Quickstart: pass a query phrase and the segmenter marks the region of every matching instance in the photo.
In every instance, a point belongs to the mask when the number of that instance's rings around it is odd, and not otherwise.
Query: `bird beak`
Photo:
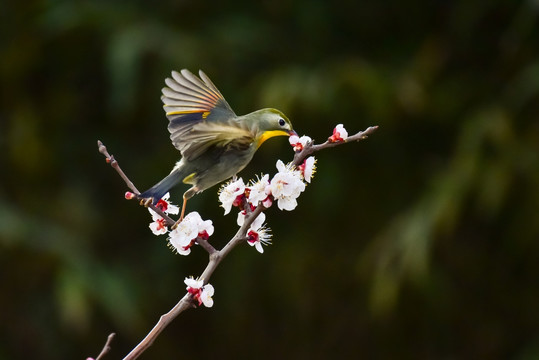
[[[288,133],[289,137],[290,136],[294,135],[297,136],[299,135],[295,132],[297,131],[291,130],[289,130]]]

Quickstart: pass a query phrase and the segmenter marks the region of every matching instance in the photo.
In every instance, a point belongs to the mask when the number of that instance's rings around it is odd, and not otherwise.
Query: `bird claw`
[[[150,204],[153,203],[153,199],[151,196],[150,198],[146,198],[140,199],[140,205],[146,207],[146,208],[149,207]]]
[[[175,230],[182,221],[183,219],[181,218],[175,222],[171,227],[171,230]]]

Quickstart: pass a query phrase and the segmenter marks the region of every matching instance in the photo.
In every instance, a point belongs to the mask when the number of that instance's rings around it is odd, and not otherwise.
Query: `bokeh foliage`
[[[1,316],[0,358],[27,359],[81,358],[97,354],[109,332],[118,332],[110,358],[123,357],[184,293],[183,277],[200,273],[207,260],[201,248],[188,257],[174,256],[148,229],[149,214],[134,204],[123,200],[124,184],[97,152],[96,140],[101,138],[142,191],[166,174],[179,156],[169,142],[159,96],[163,81],[173,68],[205,69],[239,115],[263,107],[277,107],[289,116],[298,132],[323,142],[338,122],[354,133],[376,123],[381,129],[365,142],[343,146],[319,154],[318,172],[293,213],[268,210],[268,220],[275,242],[262,256],[246,246],[231,253],[211,280],[216,288],[215,308],[185,312],[158,340],[144,358],[400,358],[539,359],[539,52],[538,1],[529,1],[335,2],[310,0],[210,2],[166,1],[7,1],[2,4],[0,27],[0,216]],[[222,246],[236,229],[234,215],[223,217],[214,188],[193,199],[189,206],[215,222],[215,246]],[[276,159],[290,160],[293,155],[283,138],[267,142],[243,174],[246,179],[262,172],[273,172]],[[178,200],[183,188],[172,193]]]

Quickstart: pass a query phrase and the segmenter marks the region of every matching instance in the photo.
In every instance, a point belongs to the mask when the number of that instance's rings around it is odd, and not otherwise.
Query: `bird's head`
[[[285,136],[298,135],[293,129],[290,121],[283,113],[278,110],[270,108],[266,109],[259,110],[247,115],[251,124],[253,130],[255,131],[258,144],[259,147],[263,142],[272,137],[279,136]]]

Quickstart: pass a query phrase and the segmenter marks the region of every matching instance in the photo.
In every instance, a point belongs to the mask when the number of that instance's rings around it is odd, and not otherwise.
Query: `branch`
[[[111,350],[111,345],[110,345],[115,335],[115,333],[111,333],[107,338],[107,340],[103,348],[99,354],[95,359],[96,360],[102,360],[107,353]],[[92,358],[88,358],[87,360],[93,359]]]
[[[267,209],[260,203],[252,212],[248,213],[243,224],[231,240],[220,250],[215,249],[208,241],[199,237],[195,241],[209,253],[209,262],[200,277],[206,285],[210,278],[223,259],[237,246],[247,240],[247,233],[251,225],[261,212]],[[197,303],[191,294],[187,293],[170,311],[160,317],[157,323],[141,342],[123,359],[126,360],[132,360],[138,358],[146,349],[150,347],[162,331],[180,314],[184,311],[190,308],[196,307]],[[317,151],[355,141],[363,140],[377,130],[379,126],[373,126],[352,136],[350,136],[344,141],[335,142],[327,141],[323,144],[315,145],[313,142],[306,144],[302,150],[294,155],[293,164],[296,166],[300,165],[307,157]],[[105,156],[108,163],[115,169],[126,184],[133,192],[137,197],[140,193],[131,181],[121,169],[118,163],[113,156],[109,154],[106,148],[101,141],[98,141],[98,146],[99,152]],[[175,221],[167,215],[160,209],[151,204],[145,204],[164,218],[169,226],[175,225]],[[249,210],[249,205],[245,207]],[[107,347],[110,341],[107,341]]]
[[[356,141],[360,141],[366,139],[380,127],[378,126],[371,126],[366,129],[348,137],[345,141],[337,142],[326,141],[325,143],[316,145],[312,142],[307,144],[301,151],[296,153],[292,163],[296,166],[300,165],[307,157],[315,152],[347,143],[350,143]]]
[[[125,360],[137,359],[147,348],[151,346],[157,337],[165,328],[169,323],[173,320],[182,312],[187,309],[195,306],[194,300],[191,295],[192,294],[187,293],[169,312],[161,316],[159,320],[152,330],[145,337],[124,359]]]
[[[244,223],[233,237],[221,251],[217,250],[210,245],[207,241],[198,239],[199,244],[206,246],[210,246],[212,250],[209,253],[209,262],[202,274],[200,278],[207,284],[212,274],[220,263],[229,253],[235,247],[246,240],[246,234],[251,224],[256,218],[265,208],[260,205],[246,218]],[[131,360],[135,359],[151,346],[160,333],[180,314],[189,308],[196,307],[196,303],[191,294],[187,293],[169,312],[161,316],[159,320],[152,330],[145,337],[123,360]]]
[[[140,193],[132,181],[128,178],[120,167],[117,161],[114,156],[109,154],[107,149],[105,145],[99,140],[97,142],[98,147],[98,151],[105,156],[106,162],[110,164],[116,171],[124,181],[129,189],[131,189],[135,195],[137,199]],[[171,218],[158,207],[150,203],[142,203],[140,204],[150,208],[161,216],[166,221],[168,226],[172,226],[177,222]],[[128,198],[126,193],[126,198],[131,199]]]
[[[99,140],[97,141],[98,147],[98,151],[103,154],[106,158],[106,162],[110,164],[118,173],[120,176],[125,182],[129,189],[131,189],[136,195],[141,194],[135,186],[120,168],[118,163],[113,156],[108,153],[107,149],[103,143]]]

